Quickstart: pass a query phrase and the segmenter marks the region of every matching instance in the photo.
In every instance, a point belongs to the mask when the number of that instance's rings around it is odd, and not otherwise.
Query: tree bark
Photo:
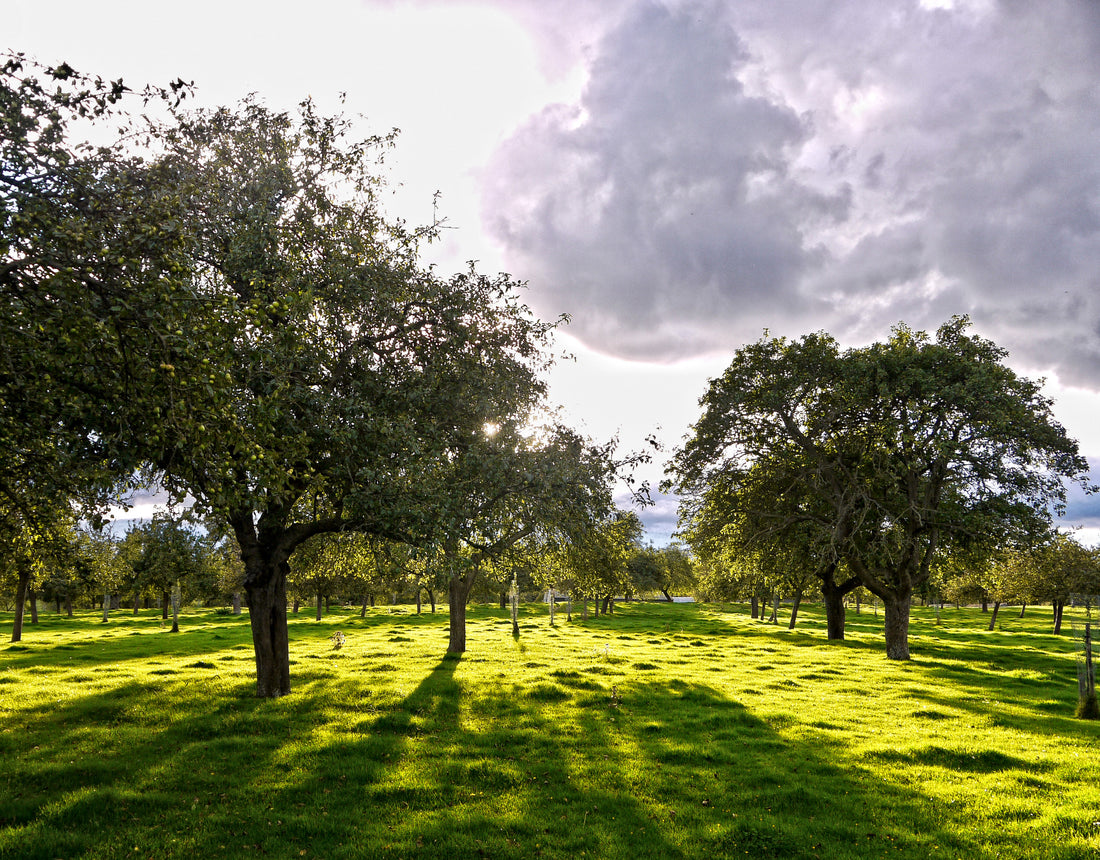
[[[908,595],[902,598],[896,597],[884,599],[885,631],[887,654],[888,659],[897,660],[909,660],[910,656],[908,640],[908,636],[911,599]]]
[[[232,611],[233,615],[241,615],[241,595],[239,591],[232,593]]]
[[[1059,635],[1061,631],[1064,605],[1066,601],[1058,599],[1053,601],[1054,611],[1054,625],[1053,632],[1055,635]]]
[[[291,693],[289,671],[289,648],[287,618],[286,578],[289,567],[285,561],[254,558],[246,562],[246,600],[249,610],[257,670],[257,695],[262,698],[275,698]]]
[[[474,585],[479,568],[479,562],[468,566],[463,574],[460,570],[452,570],[449,578],[448,589],[449,611],[449,641],[447,654],[461,654],[466,652],[466,614],[467,602]],[[446,556],[453,558],[457,551],[457,547],[451,546],[444,549]]]
[[[16,596],[15,614],[11,639],[12,643],[20,642],[22,637],[23,619],[27,594],[29,590],[30,574],[30,570],[25,571],[20,571],[17,585]]]
[[[319,589],[316,599],[316,608],[315,621],[322,621],[322,610],[324,597],[321,591]]]
[[[981,609],[983,613],[988,613],[989,609],[989,602],[987,597],[983,595],[981,599]]]
[[[31,587],[28,591],[28,601],[30,606],[31,624],[38,624],[37,591]]]
[[[464,587],[464,577],[453,576],[449,584],[448,592],[449,602],[449,639],[447,651],[450,654],[461,654],[466,652],[466,601],[468,593]]]
[[[1019,617],[1022,618],[1024,617],[1027,606],[1027,604],[1022,602]]]
[[[164,589],[162,592],[161,606],[162,610],[162,620],[168,620],[170,597],[168,590]]]
[[[435,593],[433,589],[426,589],[427,593],[429,597],[431,613],[435,615],[436,609],[436,598]]]
[[[65,606],[67,617],[73,617],[73,608],[72,597],[71,593],[66,593],[65,598]]]
[[[995,600],[993,603],[992,613],[987,630],[992,631],[996,628],[995,627],[997,615],[1000,607],[1000,602]]]
[[[175,633],[179,633],[178,616],[181,599],[178,583],[173,588],[171,597],[172,607],[172,625],[171,632]]]
[[[141,601],[141,596],[140,592],[135,592],[134,602],[133,609],[133,615],[137,616],[139,613]]]
[[[845,620],[844,593],[834,584],[827,584],[823,582],[822,588],[827,624],[827,639],[832,640],[843,640],[845,636]]]
[[[773,592],[772,607],[772,612],[768,620],[768,623],[778,624],[778,613],[780,602],[779,592]]]
[[[758,619],[760,613],[759,610],[759,603],[758,598],[754,593],[750,599],[751,618],[754,620]]]
[[[499,595],[499,608],[503,610],[508,608],[508,594],[506,590],[502,590]]]
[[[665,596],[666,602],[674,602],[672,597],[666,589],[661,589],[661,593]]]
[[[794,594],[792,609],[788,629],[793,630],[795,627],[798,613],[803,595],[802,589],[798,589]]]
[[[368,597],[363,597],[360,615],[361,618],[365,618],[368,605]]]

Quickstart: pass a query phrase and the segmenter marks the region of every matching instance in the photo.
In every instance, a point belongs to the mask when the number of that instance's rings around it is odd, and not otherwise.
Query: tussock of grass
[[[827,644],[820,609],[803,607],[796,631],[752,621],[740,607],[627,604],[609,616],[548,627],[545,607],[525,607],[520,642],[512,639],[508,609],[471,608],[466,656],[445,658],[447,614],[335,611],[318,623],[304,613],[290,620],[293,695],[273,702],[255,699],[248,617],[196,611],[181,617],[182,633],[172,635],[153,614],[115,616],[107,626],[91,613],[70,620],[46,612],[21,645],[0,647],[0,858],[382,857],[839,858],[1079,858],[1100,854],[1099,724],[1074,719],[1077,691],[1072,641],[1047,635],[1047,620],[1035,611],[991,634],[977,611],[914,612],[911,663],[890,663],[882,653],[880,617],[849,614],[849,640]],[[330,637],[339,629],[347,642],[334,654]]]

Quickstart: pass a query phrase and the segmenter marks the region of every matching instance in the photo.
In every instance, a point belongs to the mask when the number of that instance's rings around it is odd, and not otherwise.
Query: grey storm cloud
[[[512,269],[532,282],[532,301],[542,313],[571,313],[573,333],[596,349],[626,357],[667,360],[734,347],[765,329],[791,334],[824,327],[843,339],[879,338],[898,320],[929,329],[955,313],[969,313],[978,328],[1031,367],[1055,370],[1065,382],[1100,388],[1100,58],[1100,5],[1084,0],[1048,0],[1042,4],[990,0],[746,3],[626,3],[586,48],[588,80],[578,104],[548,106],[505,140],[484,172],[484,218]]]

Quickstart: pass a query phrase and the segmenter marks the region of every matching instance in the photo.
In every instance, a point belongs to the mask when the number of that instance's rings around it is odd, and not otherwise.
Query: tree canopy
[[[1065,506],[1065,480],[1087,483],[1088,464],[1053,416],[1038,383],[1020,377],[1004,364],[1005,350],[969,332],[969,320],[957,316],[941,326],[934,338],[899,324],[887,342],[842,351],[834,339],[818,332],[794,341],[768,337],[739,349],[723,376],[713,381],[701,401],[704,413],[670,464],[670,486],[684,494],[683,518],[694,523],[709,505],[713,521],[735,525],[752,542],[795,537],[823,560],[844,561],[861,584],[884,601],[888,657],[908,659],[908,609],[913,590],[927,580],[936,552],[949,545],[1032,543],[1049,535],[1052,514]]]
[[[594,453],[559,434],[551,444],[518,443],[515,431],[541,407],[554,324],[537,320],[522,302],[517,280],[468,270],[446,278],[419,261],[420,246],[437,235],[434,226],[414,230],[385,213],[383,161],[395,134],[357,137],[350,119],[320,115],[308,100],[292,113],[274,112],[252,98],[233,108],[176,112],[107,147],[81,147],[68,140],[68,120],[106,115],[127,89],[79,77],[68,67],[21,77],[22,61],[11,57],[4,71],[5,146],[2,177],[4,338],[7,351],[0,386],[0,440],[7,455],[0,495],[32,508],[32,489],[45,497],[95,494],[141,469],[198,512],[229,524],[242,554],[261,697],[290,692],[286,621],[286,578],[290,556],[306,539],[327,533],[358,532],[426,547],[452,538],[487,539],[491,525],[480,516],[490,505],[505,521],[530,520],[519,500],[548,475],[543,461],[558,457],[553,486],[565,500],[565,484],[586,474],[603,481],[607,469],[567,469],[563,460]]]

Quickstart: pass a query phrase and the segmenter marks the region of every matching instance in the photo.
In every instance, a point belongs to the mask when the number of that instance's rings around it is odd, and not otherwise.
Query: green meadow
[[[307,610],[290,620],[293,695],[276,701],[255,699],[248,618],[199,609],[181,615],[181,633],[171,634],[157,613],[61,616],[46,612],[17,645],[0,645],[0,858],[531,858],[948,858],[1100,858],[1100,724],[1072,718],[1078,695],[1074,638],[1050,635],[1050,608],[1001,613],[998,631],[986,632],[987,616],[974,609],[914,610],[910,663],[885,660],[879,616],[849,612],[847,641],[827,644],[821,611],[805,607],[796,631],[752,621],[742,606],[621,604],[614,615],[549,625],[545,606],[524,607],[518,640],[505,610],[471,606],[467,654],[446,658],[447,614],[414,614],[402,607],[334,611],[317,623]],[[0,615],[0,631],[10,631],[11,614]]]

